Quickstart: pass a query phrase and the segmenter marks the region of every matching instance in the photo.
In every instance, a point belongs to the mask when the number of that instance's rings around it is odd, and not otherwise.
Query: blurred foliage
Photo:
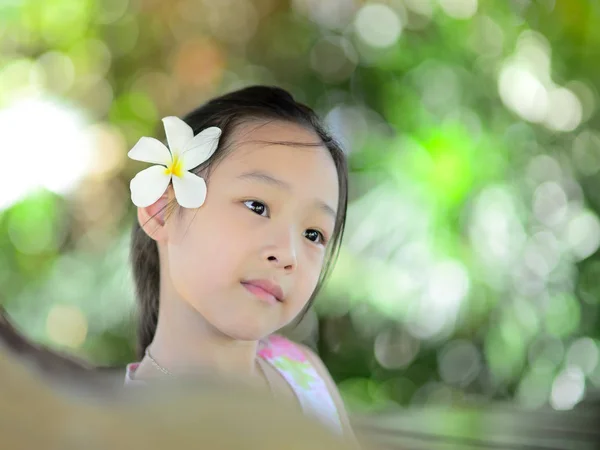
[[[216,0],[52,0],[0,1],[0,130],[3,173],[0,182],[0,301],[27,335],[106,365],[121,365],[134,359],[132,286],[127,261],[129,224],[134,219],[127,184],[138,168],[126,161],[126,151],[142,135],[160,135],[159,117],[184,113],[217,94],[252,83],[279,84],[319,111],[349,151],[352,188],[346,239],[334,276],[311,314],[291,334],[318,347],[352,409],[373,410],[393,406],[509,400],[530,408],[569,409],[600,390],[599,335],[600,156],[599,93],[600,4],[590,0],[378,0]]]

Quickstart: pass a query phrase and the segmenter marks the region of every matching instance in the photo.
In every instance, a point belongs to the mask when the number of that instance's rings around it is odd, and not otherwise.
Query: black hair
[[[338,255],[345,224],[348,194],[348,180],[346,159],[340,144],[332,137],[313,110],[307,106],[296,101],[289,92],[277,87],[261,86],[250,86],[215,98],[189,113],[183,119],[193,130],[195,135],[204,129],[213,126],[219,127],[222,131],[218,147],[210,159],[193,171],[197,173],[202,173],[204,178],[209,179],[211,169],[226,156],[231,146],[232,135],[239,125],[250,122],[271,121],[293,123],[315,132],[320,141],[317,145],[325,147],[330,153],[337,170],[339,186],[339,196],[336,220],[333,233],[328,246],[324,266],[317,285],[303,313],[309,308],[329,274]],[[136,219],[133,226],[132,233],[130,258],[133,271],[138,307],[138,350],[140,357],[152,341],[157,327],[159,304],[160,280],[160,267],[157,243],[147,235]],[[289,145],[312,145],[310,144],[285,143]]]

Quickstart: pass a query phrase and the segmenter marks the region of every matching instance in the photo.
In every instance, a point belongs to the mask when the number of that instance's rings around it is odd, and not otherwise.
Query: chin
[[[248,302],[245,298],[243,302],[233,302],[226,305],[226,307],[220,302],[214,303],[212,308],[200,308],[207,305],[197,305],[196,310],[211,327],[218,333],[231,339],[243,341],[255,341],[260,340],[270,335],[283,327],[293,319],[289,319],[291,311],[282,307],[286,305],[277,305],[273,308],[266,308],[258,303]],[[216,303],[217,307],[213,307]]]
[[[276,331],[276,329],[271,329],[267,330],[263,329],[243,328],[237,328],[234,330],[221,330],[222,333],[237,341],[258,341],[268,336]]]
[[[235,340],[246,341],[257,341],[266,337],[278,330],[281,327],[266,324],[259,321],[239,321],[241,322],[224,324],[216,327],[221,333]]]

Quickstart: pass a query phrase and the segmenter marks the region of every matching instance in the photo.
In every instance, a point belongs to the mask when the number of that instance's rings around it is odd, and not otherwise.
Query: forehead
[[[265,172],[292,185],[294,194],[321,199],[336,208],[338,199],[338,177],[336,167],[330,152],[322,143],[316,133],[298,125],[281,122],[254,122],[238,126],[231,136],[231,152],[217,167],[211,176],[211,180],[235,178],[244,173],[255,171]]]

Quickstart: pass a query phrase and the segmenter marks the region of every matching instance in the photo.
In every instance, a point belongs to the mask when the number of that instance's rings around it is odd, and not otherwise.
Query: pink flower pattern
[[[279,335],[273,335],[262,342],[257,355],[273,366],[285,379],[290,385],[300,402],[305,412],[315,416],[335,431],[341,433],[342,429],[341,424],[336,406],[325,382],[299,346],[291,341]]]

